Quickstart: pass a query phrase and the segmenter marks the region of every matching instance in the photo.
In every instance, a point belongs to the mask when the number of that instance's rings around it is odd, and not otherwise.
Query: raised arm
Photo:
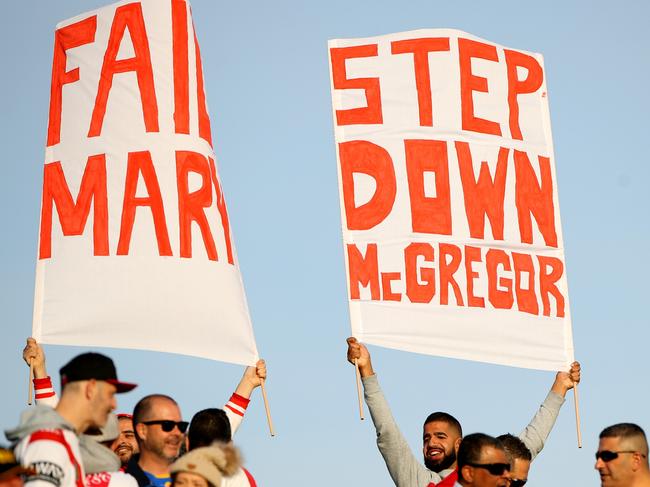
[[[57,406],[58,398],[53,388],[51,380],[47,373],[45,361],[45,354],[42,348],[34,338],[28,338],[22,355],[24,360],[28,366],[31,364],[33,368],[34,377],[33,381],[34,385],[36,403],[39,405],[47,405],[53,407]]]
[[[531,452],[533,459],[537,456],[544,446],[545,442],[555,423],[561,407],[565,400],[566,393],[576,384],[580,382],[581,374],[580,364],[577,362],[573,362],[568,372],[561,371],[556,374],[555,380],[545,400],[527,427],[519,434],[519,438],[523,441]]]
[[[224,409],[231,425],[231,429],[233,436],[235,432],[241,424],[245,412],[250,402],[250,398],[254,389],[260,386],[262,382],[267,376],[266,365],[264,359],[259,359],[255,366],[247,366],[243,375],[235,391],[230,398]]]
[[[347,355],[348,361],[353,364],[356,358],[358,364],[364,388],[364,395],[377,435],[377,445],[389,471],[391,477],[397,487],[415,487],[426,486],[431,482],[438,483],[441,479],[440,475],[424,467],[414,456],[407,442],[401,433],[393,417],[388,404],[380,388],[372,366],[370,354],[365,346],[357,341],[353,336],[347,339],[348,346]]]

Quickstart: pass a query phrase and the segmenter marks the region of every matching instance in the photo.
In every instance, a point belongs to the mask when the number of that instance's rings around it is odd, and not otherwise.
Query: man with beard
[[[136,479],[140,487],[148,486],[157,487],[170,487],[171,481],[169,466],[177,458],[189,422],[182,420],[180,409],[175,400],[168,396],[160,394],[154,394],[143,397],[135,406],[132,420],[140,452],[139,455],[133,455],[127,466],[126,471]]]
[[[619,423],[606,428],[600,433],[598,450],[596,454],[595,469],[599,472],[602,487],[650,487],[650,472],[648,460],[648,443],[643,429],[634,423]]]
[[[115,394],[131,391],[137,385],[119,381],[113,361],[109,357],[96,353],[85,353],[77,356],[60,369],[62,389],[61,396],[54,408],[46,405],[38,405],[24,412],[21,418],[21,424],[15,429],[6,433],[7,438],[15,444],[15,453],[21,464],[34,470],[34,474],[27,478],[25,484],[31,487],[36,487],[53,484],[58,487],[83,487],[86,470],[81,461],[82,457],[79,435],[92,429],[103,428],[106,424],[110,413],[116,406]],[[110,454],[115,456],[104,447],[98,446]]]
[[[396,487],[442,487],[453,486],[457,478],[457,469],[456,454],[462,438],[462,429],[460,424],[453,416],[443,412],[435,412],[428,416],[423,427],[423,446],[424,466],[420,464],[411,451],[393,418],[386,400],[381,390],[372,366],[370,354],[365,346],[357,341],[353,336],[347,339],[348,345],[347,358],[350,363],[357,361],[364,389],[364,396],[377,433],[377,444]],[[554,424],[567,391],[580,379],[580,367],[578,363],[573,363],[570,372],[559,372],[549,394],[528,426],[518,436],[530,451],[533,458],[542,450],[544,443]]]
[[[110,447],[120,459],[123,468],[125,468],[133,454],[139,453],[139,450],[133,426],[132,415],[123,413],[117,414],[119,427],[119,435],[113,442]]]

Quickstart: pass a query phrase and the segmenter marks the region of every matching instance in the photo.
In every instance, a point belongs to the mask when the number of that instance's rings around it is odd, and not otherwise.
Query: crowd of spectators
[[[43,349],[32,339],[28,339],[22,357],[33,368],[36,405],[24,411],[19,426],[5,432],[10,447],[0,449],[0,487],[211,487],[256,487],[256,480],[243,465],[238,448],[233,443],[233,436],[241,423],[252,393],[266,377],[266,365],[262,359],[253,367],[247,367],[236,389],[223,409],[210,408],[197,412],[189,422],[184,420],[178,403],[168,395],[154,394],[140,398],[132,412],[116,412],[115,394],[131,392],[137,385],[119,380],[112,359],[99,353],[86,353],[76,356],[60,369],[61,391],[58,395],[46,370]],[[569,391],[580,381],[580,363],[574,362],[568,371],[559,371],[546,397],[528,425],[517,435],[508,433],[495,437],[482,433],[463,434],[461,423],[448,412],[432,412],[424,421],[422,443],[423,462],[418,460],[401,434],[379,385],[367,348],[351,336],[348,341],[347,359],[359,369],[365,397],[377,435],[377,445],[396,487],[523,487],[528,481],[531,464],[542,449]],[[603,487],[650,487],[647,439],[641,426],[620,422],[601,431],[595,466]]]

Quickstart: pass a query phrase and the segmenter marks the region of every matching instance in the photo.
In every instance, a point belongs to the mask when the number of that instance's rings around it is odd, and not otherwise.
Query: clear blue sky
[[[269,438],[258,392],[236,440],[260,486],[393,485],[375,445],[372,424],[357,420],[353,370],[345,361],[345,338],[349,333],[327,59],[327,39],[368,36],[424,28],[457,28],[505,46],[541,53],[545,56],[576,350],[583,367],[581,398],[583,450],[576,449],[573,404],[567,401],[546,447],[532,467],[529,485],[599,485],[593,466],[598,431],[614,422],[633,421],[650,431],[650,392],[646,376],[650,321],[646,309],[650,268],[647,253],[650,230],[650,163],[647,146],[650,108],[650,41],[648,37],[649,2],[643,1],[456,2],[424,1],[224,2],[193,0],[193,13],[201,47],[216,151],[260,353],[269,365],[268,390],[278,437]],[[0,181],[0,307],[2,311],[0,428],[14,426],[27,396],[27,372],[19,354],[31,328],[34,273],[54,27],[57,22],[105,3],[96,0],[20,1],[5,3],[0,28],[3,74],[0,79],[2,170]],[[466,432],[517,433],[525,426],[553,381],[551,373],[417,355],[372,347],[374,365],[397,420],[419,459],[422,420],[433,410],[448,410],[460,419]],[[110,350],[122,378],[142,384],[136,391],[119,398],[119,409],[127,412],[144,393],[161,392],[176,396],[187,419],[200,408],[224,404],[243,371],[237,366],[163,353]],[[58,368],[81,349],[51,346],[46,348],[50,370],[55,376]]]

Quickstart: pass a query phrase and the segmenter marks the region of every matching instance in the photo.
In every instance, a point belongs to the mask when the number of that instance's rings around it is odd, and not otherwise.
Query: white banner
[[[460,31],[435,28],[360,39],[333,40],[328,43],[345,254],[352,332],[362,342],[415,352],[545,370],[565,370],[573,360],[573,345],[546,83],[542,55],[506,48]]]
[[[210,123],[205,97],[201,61],[188,3],[183,0],[120,2],[59,23],[55,35],[35,298],[33,336],[44,343],[145,349],[190,355],[242,364],[254,364],[258,355],[212,145]]]

